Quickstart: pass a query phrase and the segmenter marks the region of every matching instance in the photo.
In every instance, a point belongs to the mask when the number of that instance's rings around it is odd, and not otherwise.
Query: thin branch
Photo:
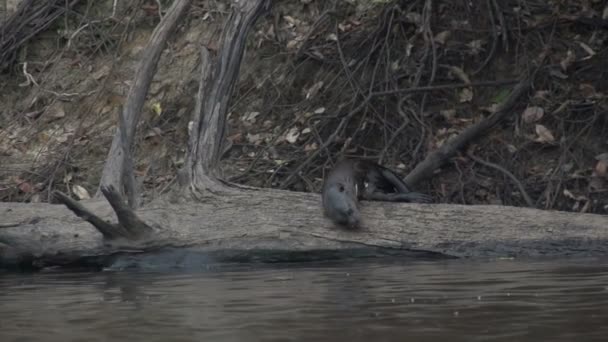
[[[467,155],[476,162],[491,168],[493,168],[501,172],[510,178],[518,188],[524,199],[529,207],[535,207],[535,203],[528,194],[525,189],[523,185],[511,172],[499,165],[488,161],[483,160],[475,155],[470,151]]]
[[[429,155],[410,172],[405,178],[405,183],[411,186],[431,176],[435,170],[445,163],[462,148],[473,140],[486,132],[492,127],[509,115],[511,112],[511,108],[515,105],[519,98],[525,94],[529,89],[538,69],[538,67],[531,75],[520,81],[513,89],[511,93],[499,107],[495,112],[483,120],[465,129],[457,136],[445,143],[438,149]]]
[[[77,216],[92,224],[106,239],[115,239],[128,236],[127,230],[120,226],[111,224],[105,221],[65,194],[59,191],[54,191],[54,195],[59,202],[63,204]]]

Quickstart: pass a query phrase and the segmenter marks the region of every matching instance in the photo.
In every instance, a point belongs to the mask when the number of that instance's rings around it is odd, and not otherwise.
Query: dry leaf
[[[333,41],[337,41],[338,39],[336,34],[332,33],[331,33],[326,36],[326,40]]]
[[[248,142],[257,145],[259,145],[263,138],[262,138],[261,134],[253,134],[247,133],[247,134],[246,138]]]
[[[299,137],[300,133],[299,129],[296,127],[292,127],[288,132],[285,137],[285,140],[292,144],[296,142],[298,137]]]
[[[260,112],[247,112],[242,116],[241,120],[245,122],[254,123],[256,122],[256,117],[260,115]]]
[[[306,95],[306,99],[310,99],[315,97],[323,86],[325,82],[321,81],[316,83],[307,90]]]
[[[160,102],[155,102],[157,103],[152,104],[152,109],[159,117],[162,113],[162,106]]]
[[[454,109],[446,109],[444,110],[440,110],[440,114],[449,122],[450,122],[455,118],[456,114],[456,110]]]
[[[477,55],[482,51],[483,47],[482,48],[483,43],[482,40],[474,40],[470,42],[466,45],[471,49],[471,53],[474,55]]]
[[[291,40],[287,43],[286,47],[288,51],[289,49],[290,51],[295,50],[299,42],[296,40]]]
[[[530,106],[525,109],[522,115],[523,119],[524,122],[530,124],[528,123],[533,123],[538,121],[542,118],[544,114],[544,110],[542,107],[534,106]]]
[[[466,102],[470,102],[473,98],[473,92],[471,88],[465,88],[461,90],[459,94],[459,102],[463,103]]]
[[[77,185],[73,185],[72,188],[73,193],[81,200],[84,199],[89,199],[91,198],[88,192],[84,187]]]
[[[449,69],[451,73],[452,73],[459,79],[464,83],[471,83],[469,76],[466,73],[462,68],[455,66],[450,66]]]
[[[546,143],[552,143],[556,140],[551,132],[551,131],[544,126],[539,124],[537,124],[535,128],[536,134],[537,132],[538,137],[536,140],[537,142]]]
[[[572,63],[574,62],[576,58],[572,50],[568,50],[566,56],[560,61],[560,65],[562,69],[562,70],[567,71],[567,70]]]
[[[435,42],[439,43],[440,44],[445,45],[446,42],[449,38],[451,34],[451,32],[449,31],[443,31],[439,33],[434,37]]]
[[[318,148],[318,144],[315,142],[313,142],[313,143],[305,145],[304,150],[306,152],[307,152],[319,149]]]
[[[106,66],[101,67],[100,69],[92,74],[92,77],[96,80],[98,80],[108,75],[110,71],[110,67],[106,65]]]
[[[283,19],[288,23],[289,27],[291,27],[296,25],[296,19],[290,16],[284,16]]]

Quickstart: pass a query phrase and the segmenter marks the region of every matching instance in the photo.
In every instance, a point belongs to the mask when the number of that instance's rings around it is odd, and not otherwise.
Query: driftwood
[[[530,256],[605,255],[608,251],[608,216],[555,212],[499,206],[465,206],[434,204],[407,204],[364,202],[362,210],[362,229],[351,231],[335,227],[322,214],[319,195],[275,190],[253,189],[223,182],[218,167],[228,102],[238,75],[247,33],[255,21],[268,7],[268,0],[234,1],[233,11],[223,32],[220,51],[214,61],[203,48],[200,84],[196,107],[189,130],[188,154],[180,178],[181,187],[169,197],[161,198],[135,211],[123,200],[122,189],[130,171],[123,153],[110,154],[106,163],[119,166],[111,168],[113,176],[104,178],[100,187],[105,199],[76,202],[64,194],[56,193],[56,199],[65,205],[7,203],[0,206],[0,264],[66,265],[84,261],[106,264],[116,255],[150,252],[178,248],[201,252],[218,260],[307,260],[339,256],[406,255],[445,257],[515,257]],[[500,112],[468,131],[468,138],[456,138],[439,159],[432,155],[429,160],[437,167],[471,139],[503,118],[509,106],[523,96],[534,79],[526,78],[517,85]],[[128,108],[140,108],[145,96],[135,96],[126,106],[113,144],[117,151],[131,151],[138,114],[128,114]],[[170,28],[187,5],[188,0],[176,0],[168,13],[158,27]],[[135,82],[141,89],[132,89],[132,93],[145,94],[147,74],[138,71]],[[153,35],[149,48],[157,49],[164,44],[168,34]],[[154,70],[153,62],[143,61],[140,70]],[[433,167],[423,166],[431,172]]]

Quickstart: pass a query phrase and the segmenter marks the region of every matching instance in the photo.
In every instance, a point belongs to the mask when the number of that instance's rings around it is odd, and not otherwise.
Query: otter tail
[[[400,176],[390,169],[377,164],[374,166],[376,166],[384,181],[390,184],[396,191],[396,193],[385,193],[375,192],[371,194],[368,194],[369,199],[381,201],[404,202],[432,203],[432,197],[423,193],[413,192],[410,189]]]

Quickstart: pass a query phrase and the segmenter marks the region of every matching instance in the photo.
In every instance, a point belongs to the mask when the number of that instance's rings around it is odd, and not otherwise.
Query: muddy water
[[[587,259],[579,260],[524,261],[505,260],[477,262],[460,260],[415,262],[401,260],[367,261],[344,261],[339,263],[262,265],[222,265],[176,272],[125,271],[83,272],[46,272],[34,274],[0,273],[0,341],[335,341],[608,341],[608,260]]]

